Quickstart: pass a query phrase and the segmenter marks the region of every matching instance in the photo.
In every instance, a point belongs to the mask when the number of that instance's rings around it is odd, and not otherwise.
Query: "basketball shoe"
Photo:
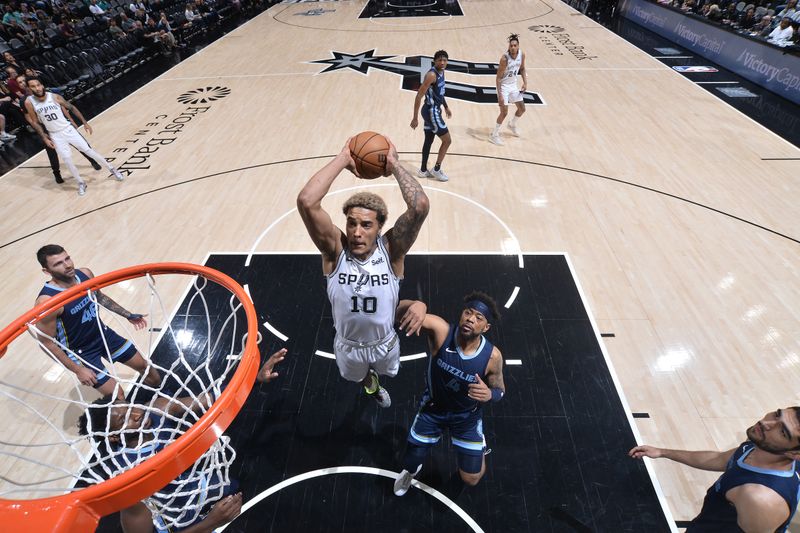
[[[391,406],[391,398],[387,390],[380,385],[378,374],[372,369],[369,370],[369,375],[373,377],[375,390],[371,392],[365,388],[365,392],[375,400],[379,407],[383,408],[387,408]]]
[[[421,464],[413,474],[408,471],[404,469],[396,480],[394,484],[393,491],[396,496],[402,496],[406,494],[409,489],[414,478],[419,472],[422,466]]]

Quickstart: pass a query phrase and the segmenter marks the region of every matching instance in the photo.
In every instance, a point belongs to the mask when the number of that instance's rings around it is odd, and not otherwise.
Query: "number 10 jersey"
[[[338,336],[349,341],[366,345],[376,343],[388,337],[394,330],[395,311],[399,301],[399,285],[401,280],[395,276],[391,266],[389,254],[383,236],[377,238],[377,246],[372,255],[363,261],[352,256],[346,248],[341,252],[334,270],[327,278],[327,292],[332,308],[334,327]]]

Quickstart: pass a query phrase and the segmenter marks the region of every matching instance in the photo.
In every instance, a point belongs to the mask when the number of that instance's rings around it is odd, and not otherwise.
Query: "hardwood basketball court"
[[[75,159],[89,187],[81,199],[72,180],[61,187],[52,181],[43,152],[0,179],[5,215],[0,223],[0,271],[8,285],[0,313],[4,325],[29,309],[45,278],[34,259],[37,248],[48,243],[61,243],[79,265],[100,273],[133,264],[163,261],[203,262],[213,253],[290,255],[315,251],[295,208],[295,197],[307,179],[360,130],[377,130],[392,138],[408,168],[418,168],[423,132],[411,129],[414,77],[421,77],[436,49],[446,49],[450,57],[448,100],[453,144],[443,166],[450,182],[424,181],[432,209],[412,252],[416,254],[566,254],[599,333],[610,334],[601,340],[624,397],[620,400],[641,442],[672,448],[728,449],[744,439],[744,430],[771,409],[797,404],[800,355],[800,244],[798,230],[800,151],[594,22],[558,1],[460,0],[461,15],[359,18],[367,2],[362,1],[280,4],[204,49],[92,120],[91,145],[127,173],[121,184]],[[520,34],[533,101],[520,122],[521,138],[513,138],[504,127],[502,148],[487,141],[498,110],[492,99],[494,68],[512,32]],[[717,476],[657,460],[651,466],[675,521],[692,519],[706,490]],[[48,371],[57,376],[42,387],[62,387],[69,380],[31,343],[1,359],[3,374],[19,376],[33,388]],[[344,221],[338,207],[352,188],[375,190],[388,201],[391,221],[404,207],[394,180],[363,181],[341,175],[324,205],[338,224]],[[15,437],[28,438],[32,432],[1,398],[0,410]],[[469,271],[448,273],[457,285],[472,282]],[[110,293],[132,309],[138,302],[120,291]],[[162,288],[176,300],[184,288],[178,285]],[[605,451],[627,462],[626,449]],[[280,282],[280,270],[259,283]],[[292,352],[290,358],[312,358],[312,353]],[[407,429],[410,420],[398,416],[397,424]],[[322,286],[322,276],[302,278]],[[68,428],[69,416],[53,413]]]

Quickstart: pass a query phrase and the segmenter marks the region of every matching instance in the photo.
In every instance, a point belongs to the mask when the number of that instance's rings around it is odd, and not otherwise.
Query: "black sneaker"
[[[63,184],[64,182],[64,181],[60,173],[54,173],[54,178],[56,183],[59,184]]]

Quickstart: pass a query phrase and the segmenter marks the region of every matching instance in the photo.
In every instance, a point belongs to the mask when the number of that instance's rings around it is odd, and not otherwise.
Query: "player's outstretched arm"
[[[259,371],[256,377],[257,382],[262,383],[266,383],[276,379],[279,375],[279,373],[274,371],[274,367],[284,360],[287,352],[287,348],[282,348],[271,355],[263,365]]]
[[[144,315],[130,312],[116,302],[111,298],[103,293],[99,288],[94,293],[98,304],[112,312],[121,316],[126,319],[138,330],[145,328],[148,325]],[[93,278],[94,276],[93,272],[87,268],[81,268],[80,270],[86,274],[89,278]]]
[[[397,154],[393,147],[390,151],[387,167],[391,167],[391,171],[398,183],[404,200],[407,206],[406,211],[400,215],[392,228],[386,234],[386,239],[395,275],[402,277],[404,270],[404,258],[416,239],[423,223],[429,211],[429,200],[422,187],[416,179],[396,160]]]
[[[330,189],[333,182],[343,170],[347,169],[357,175],[349,147],[350,139],[349,139],[336,157],[313,175],[299,193],[297,199],[297,207],[309,235],[317,248],[323,256],[323,260],[329,262],[335,262],[342,249],[342,240],[343,234],[340,229],[335,226],[330,216],[321,206],[321,202]],[[329,270],[325,269],[327,274]]]
[[[648,445],[641,445],[633,448],[627,453],[631,458],[640,459],[644,457],[657,458],[667,458],[694,468],[711,471],[724,471],[730,458],[736,450],[736,448],[722,452],[710,451],[691,451],[660,448]]]
[[[76,106],[65,99],[60,95],[54,94],[56,101],[62,106],[65,116],[70,117],[73,115],[77,117],[83,125],[87,133],[92,134],[92,129],[88,122]]]
[[[427,306],[423,302],[415,300],[401,300],[395,312],[396,322],[400,330],[405,331],[406,336],[419,335],[423,325],[427,312]]]

